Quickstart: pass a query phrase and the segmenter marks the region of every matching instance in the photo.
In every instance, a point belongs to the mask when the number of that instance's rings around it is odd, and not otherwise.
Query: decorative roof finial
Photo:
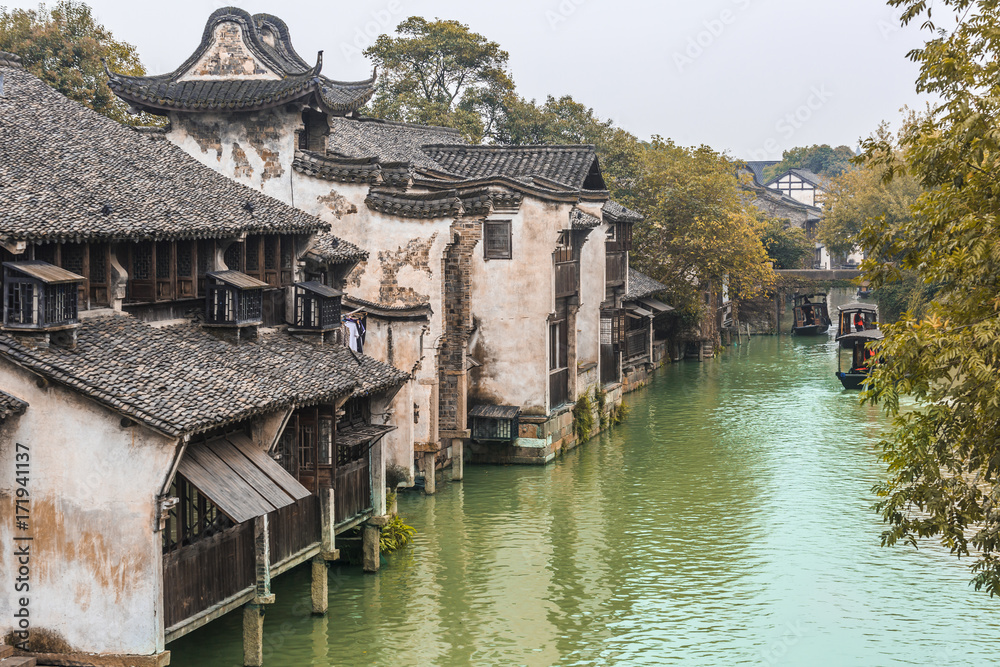
[[[316,64],[312,72],[313,76],[318,76],[322,68],[323,64],[323,50],[319,50],[318,52]]]

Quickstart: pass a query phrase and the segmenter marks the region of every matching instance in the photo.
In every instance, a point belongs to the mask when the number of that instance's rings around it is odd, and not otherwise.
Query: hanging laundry
[[[348,348],[361,353],[361,344],[360,331],[357,322],[351,318],[348,318],[345,323],[348,331]]]

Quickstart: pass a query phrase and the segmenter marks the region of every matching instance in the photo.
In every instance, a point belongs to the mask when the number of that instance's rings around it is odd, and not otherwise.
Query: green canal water
[[[387,665],[996,665],[1000,602],[970,588],[968,568],[936,546],[880,548],[881,521],[871,511],[871,487],[881,473],[874,445],[885,420],[876,409],[859,406],[856,393],[844,392],[835,378],[837,348],[831,338],[756,337],[708,363],[687,362],[663,368],[648,387],[626,398],[633,411],[628,423],[575,450],[548,467],[469,467],[464,483],[442,483],[438,495],[400,494],[399,510],[420,531],[412,547],[390,557],[379,575],[364,575],[355,567],[331,570],[329,617],[310,617],[308,566],[276,579],[277,601],[264,620],[268,666]],[[232,614],[170,645],[177,667],[241,665],[241,614]]]

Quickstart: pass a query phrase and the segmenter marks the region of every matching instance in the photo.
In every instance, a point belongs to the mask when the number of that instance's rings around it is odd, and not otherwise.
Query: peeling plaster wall
[[[235,114],[217,114],[171,113],[168,139],[183,150],[209,167],[239,182],[259,190],[288,204],[295,205],[297,196],[292,187],[292,166],[295,148],[295,133],[302,125],[301,115],[278,108],[259,112]]]
[[[391,424],[397,426],[397,430],[385,435],[386,465],[399,465],[408,470],[412,480],[413,468],[413,441],[430,442],[431,438],[426,411],[430,398],[428,390],[411,380],[401,388],[387,409],[391,414],[384,415],[373,414],[377,411],[373,405],[372,422],[378,424]],[[419,372],[421,366],[431,362],[420,362],[420,335],[426,323],[418,321],[388,321],[369,315],[365,349],[365,354],[388,363],[399,369],[409,372]],[[418,405],[417,411],[423,419],[419,423],[414,423],[414,404]],[[380,407],[377,412],[385,412]]]
[[[481,248],[473,255],[472,274],[472,314],[479,327],[470,352],[483,366],[470,373],[469,401],[522,406],[527,414],[545,414],[547,410],[548,376],[548,318],[555,308],[553,258],[559,232],[568,228],[571,205],[546,202],[525,197],[518,213],[510,216],[495,213],[490,219],[503,220],[510,219],[512,223],[512,260],[485,260]]]
[[[421,220],[390,217],[369,209],[364,202],[369,190],[368,184],[345,184],[312,177],[296,172],[294,176],[295,206],[332,224],[332,233],[370,251],[370,256],[348,276],[346,291],[351,296],[389,306],[398,306],[430,303],[433,314],[429,322],[392,322],[392,355],[388,345],[388,322],[369,318],[369,332],[366,337],[366,353],[401,370],[414,373],[415,377],[399,392],[393,404],[399,429],[386,437],[389,464],[396,463],[412,470],[413,458],[412,443],[437,443],[436,407],[432,405],[433,389],[438,381],[435,356],[443,332],[442,279],[442,257],[449,240],[450,219]],[[411,435],[407,436],[406,424],[412,426]],[[414,403],[418,416],[414,422]]]
[[[14,516],[15,475],[15,442],[30,447],[30,516],[31,552],[30,593],[15,595],[13,546],[16,531],[12,521],[0,521],[0,571],[6,579],[0,599],[0,635],[9,635],[18,596],[28,596],[32,637],[30,649],[41,651],[148,655],[163,650],[161,535],[155,529],[155,498],[173,462],[177,442],[138,426],[123,429],[120,416],[58,385],[38,388],[35,376],[0,359],[0,386],[31,404],[24,415],[7,421],[0,438],[0,517]]]

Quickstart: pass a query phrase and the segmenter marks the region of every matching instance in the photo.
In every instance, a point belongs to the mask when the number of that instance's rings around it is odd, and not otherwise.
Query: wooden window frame
[[[512,260],[512,220],[489,220],[484,222],[483,237],[484,260]],[[502,248],[495,246],[491,248],[491,241],[495,243],[498,237],[493,235],[498,235],[501,240],[506,235],[506,247]]]

